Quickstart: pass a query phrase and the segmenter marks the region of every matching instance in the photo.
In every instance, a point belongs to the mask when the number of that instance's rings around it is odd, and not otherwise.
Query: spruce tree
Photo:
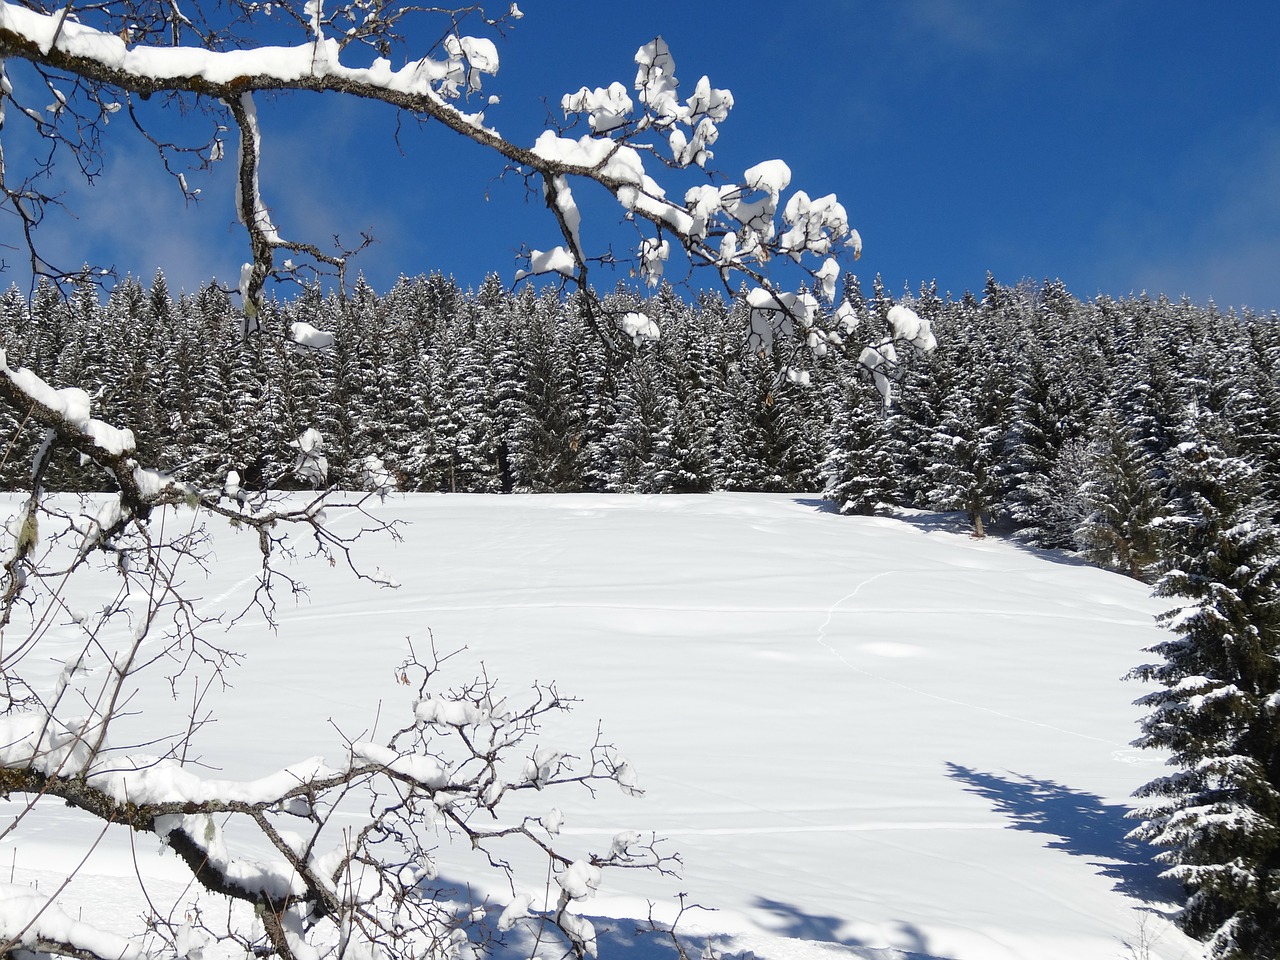
[[[883,503],[894,503],[897,493],[897,479],[882,402],[879,394],[858,383],[846,384],[830,431],[829,452],[823,468],[826,479],[824,498],[834,503],[842,513],[870,515]]]
[[[608,489],[613,492],[636,493],[661,493],[675,419],[675,404],[665,380],[665,372],[655,349],[647,346],[624,367],[619,379],[618,416],[610,435],[609,444],[614,471],[608,479]]]
[[[514,489],[519,492],[577,492],[584,487],[585,446],[583,442],[585,400],[573,361],[574,349],[562,327],[560,298],[552,291],[535,298],[531,287],[526,287],[517,301],[518,317],[512,328],[516,349],[509,352],[508,377],[498,385],[500,410],[505,424]]]
[[[985,537],[985,525],[1001,507],[1001,458],[1005,441],[1000,425],[984,422],[977,403],[966,393],[953,395],[944,408],[941,422],[927,442],[929,458],[925,471],[933,484],[926,496],[937,510],[964,510],[976,538]]]
[[[1150,710],[1135,745],[1169,751],[1173,771],[1136,791],[1146,802],[1133,815],[1143,821],[1131,835],[1164,848],[1157,858],[1170,866],[1165,873],[1186,885],[1189,900],[1177,921],[1188,934],[1208,941],[1208,955],[1217,960],[1249,960],[1280,955],[1280,530],[1264,518],[1253,469],[1203,436],[1176,448],[1170,466],[1179,490],[1179,516],[1167,524],[1174,565],[1157,583],[1156,594],[1182,601],[1160,618],[1173,636],[1149,649],[1163,659],[1134,669],[1130,676],[1159,683],[1161,688],[1137,701]]]
[[[1147,582],[1156,570],[1161,553],[1157,531],[1160,520],[1166,512],[1166,505],[1155,476],[1152,459],[1113,407],[1108,404],[1099,414],[1091,432],[1080,493],[1085,514],[1075,531],[1076,543],[1090,562]]]
[[[1063,480],[1070,482],[1071,455],[1063,456],[1064,449],[1075,440],[1075,421],[1078,415],[1064,386],[1060,364],[1061,354],[1045,344],[1038,332],[1027,340],[1020,351],[1011,416],[1011,432],[1009,444],[1009,489],[1008,500],[1010,517],[1020,528],[1018,535],[1042,547],[1057,548],[1073,546],[1074,525],[1068,508],[1076,491],[1063,487]]]

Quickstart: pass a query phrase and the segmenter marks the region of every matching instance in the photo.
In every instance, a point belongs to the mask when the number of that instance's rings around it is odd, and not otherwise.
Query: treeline
[[[666,287],[647,297],[621,288],[603,300],[610,313],[643,310],[662,329],[659,341],[609,350],[591,327],[578,299],[526,288],[512,294],[496,278],[469,292],[438,275],[403,280],[382,296],[361,282],[345,299],[313,292],[270,306],[260,333],[244,337],[242,317],[216,285],[174,298],[159,273],[149,286],[126,278],[104,299],[88,284],[67,297],[45,284],[29,299],[13,287],[0,298],[0,336],[11,366],[26,365],[57,386],[78,385],[94,394],[94,415],[135,431],[141,458],[199,486],[221,486],[233,469],[246,489],[299,487],[296,440],[308,427],[320,431],[331,484],[360,486],[365,457],[378,456],[405,491],[566,492],[826,491],[847,512],[870,512],[880,503],[967,512],[977,529],[998,521],[1036,545],[1085,549],[1096,561],[1145,579],[1159,566],[1159,528],[1178,492],[1168,457],[1180,444],[1208,437],[1258,470],[1266,499],[1276,502],[1280,475],[1280,326],[1278,320],[1154,297],[1079,301],[1057,282],[1006,287],[989,280],[982,294],[943,298],[929,287],[905,299],[933,325],[939,348],[911,358],[890,415],[857,361],[862,345],[882,339],[891,298],[877,281],[867,296],[852,282],[845,291],[862,321],[846,345],[812,361],[812,386],[799,386],[778,375],[774,359],[748,350],[745,304],[705,294],[691,304]],[[1,481],[8,489],[24,489],[37,434],[8,417]],[[45,477],[51,489],[101,489],[102,474],[62,454]],[[314,350],[288,343],[295,321],[332,333],[332,347]]]

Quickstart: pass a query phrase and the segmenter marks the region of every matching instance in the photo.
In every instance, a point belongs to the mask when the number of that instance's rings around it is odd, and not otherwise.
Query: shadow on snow
[[[1129,809],[1122,805],[1105,803],[1099,796],[1082,790],[1074,790],[1054,781],[1016,774],[1003,777],[950,763],[947,774],[964,785],[964,789],[989,801],[996,811],[1009,817],[1014,829],[1041,833],[1053,837],[1046,845],[1074,856],[1087,857],[1101,875],[1113,881],[1115,891],[1150,904],[1175,904],[1183,898],[1178,883],[1159,877],[1161,867],[1154,862],[1147,846],[1127,840],[1127,834],[1135,824],[1125,817]]]
[[[929,953],[926,939],[922,931],[912,924],[899,922],[888,925],[892,928],[893,948],[877,948],[869,946],[866,941],[842,933],[850,919],[807,913],[795,905],[759,897],[755,902],[756,908],[771,915],[772,920],[765,924],[774,935],[791,939],[839,944],[851,948],[849,956],[872,960],[935,960],[935,955]]]
[[[893,924],[894,948],[874,947],[857,938],[842,934],[848,919],[808,913],[793,904],[759,897],[754,906],[769,917],[760,924],[768,932],[762,935],[744,935],[741,942],[731,934],[692,934],[678,928],[679,949],[671,936],[669,925],[644,919],[606,918],[592,916],[587,902],[584,914],[595,927],[598,956],[610,960],[696,960],[710,955],[728,960],[787,960],[794,955],[797,941],[828,943],[837,951],[829,956],[839,956],[842,947],[849,960],[942,960],[938,956],[927,953],[924,935],[909,923]],[[492,955],[498,960],[524,960],[533,955],[559,960],[572,955],[558,935],[537,936],[537,921],[526,921],[522,928],[508,934]],[[714,910],[705,916],[698,908],[692,908],[680,925],[700,929],[704,924],[713,923]]]
[[[892,518],[914,527],[924,533],[945,533],[973,537],[973,528],[964,512],[935,512],[898,507],[880,509],[875,516]],[[986,523],[986,538],[1007,543],[1019,550],[1053,563],[1072,566],[1097,567],[1097,565],[1066,549],[1041,547],[1018,537],[1016,528],[1006,521],[996,520]],[[817,496],[809,497],[797,496],[793,502],[820,513],[841,514],[834,503]]]

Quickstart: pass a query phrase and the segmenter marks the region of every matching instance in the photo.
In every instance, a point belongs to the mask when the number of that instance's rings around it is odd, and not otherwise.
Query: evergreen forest
[[[981,294],[941,295],[930,286],[894,299],[877,278],[866,295],[854,280],[844,290],[861,321],[846,344],[812,360],[811,382],[804,386],[779,375],[776,359],[747,349],[748,313],[742,300],[702,294],[692,303],[666,285],[646,295],[621,286],[602,300],[609,313],[642,310],[660,326],[660,340],[609,349],[590,325],[577,297],[525,287],[513,293],[494,277],[469,291],[440,275],[404,278],[384,295],[360,281],[346,297],[312,291],[270,305],[261,332],[245,337],[242,317],[217,284],[174,297],[159,273],[149,286],[127,277],[105,296],[88,283],[67,295],[45,282],[29,296],[12,287],[0,299],[0,337],[12,367],[27,366],[55,386],[80,385],[94,394],[94,416],[134,429],[141,458],[201,487],[220,487],[233,469],[246,490],[309,486],[316,477],[299,467],[298,438],[310,428],[320,432],[330,485],[360,486],[368,456],[381,458],[403,492],[579,492],[823,491],[846,512],[872,513],[881,503],[966,513],[979,536],[993,525],[1036,546],[1075,548],[1097,563],[1149,581],[1163,569],[1158,529],[1178,503],[1178,479],[1170,461],[1182,444],[1210,441],[1255,470],[1265,504],[1280,500],[1280,324],[1276,315],[1244,314],[1162,297],[1077,299],[1059,282],[1005,286],[990,278]],[[939,349],[910,357],[888,407],[857,361],[862,345],[885,338],[887,312],[903,301],[933,325]],[[2,483],[23,490],[38,432],[8,421]],[[101,478],[65,454],[51,465],[44,482],[51,489],[90,490]],[[298,321],[333,334],[332,348],[314,349],[289,342],[288,331]]]

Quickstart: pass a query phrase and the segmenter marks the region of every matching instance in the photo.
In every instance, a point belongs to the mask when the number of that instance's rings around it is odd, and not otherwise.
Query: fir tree
[[[1077,499],[1068,473],[1073,464],[1070,456],[1063,457],[1064,448],[1075,439],[1071,398],[1065,391],[1061,371],[1056,367],[1060,354],[1047,348],[1039,336],[1033,336],[1020,353],[1012,414],[1009,460],[1009,514],[1020,529],[1018,535],[1042,547],[1058,548],[1073,546],[1074,525],[1080,521],[1062,508]]]
[[[1156,569],[1161,553],[1157,526],[1166,511],[1164,499],[1155,477],[1151,455],[1146,452],[1113,407],[1107,406],[1100,413],[1094,425],[1084,467],[1084,478],[1079,492],[1086,513],[1075,531],[1076,542],[1091,562],[1120,572],[1139,580],[1148,581]]]
[[[842,513],[870,515],[883,503],[892,503],[896,500],[897,486],[896,468],[891,453],[882,402],[879,395],[858,384],[849,384],[844,387],[840,406],[832,424],[829,445],[830,451],[824,464],[825,481],[824,498],[833,502]]]
[[[928,442],[929,462],[925,470],[933,484],[928,494],[930,502],[938,509],[964,511],[973,529],[973,536],[980,538],[985,536],[985,526],[1001,503],[1000,459],[1004,441],[1002,429],[996,424],[984,423],[976,404],[968,394],[955,394],[944,408],[943,419]]]
[[[631,493],[663,493],[664,471],[668,465],[675,415],[675,404],[665,381],[665,372],[654,350],[645,346],[623,369],[619,382],[618,415],[609,440],[614,470],[607,483],[611,491]]]
[[[1280,530],[1264,518],[1255,491],[1256,474],[1243,460],[1226,455],[1214,442],[1203,438],[1179,446],[1172,459],[1172,472],[1180,488],[1179,516],[1168,524],[1171,554],[1179,561],[1157,584],[1156,595],[1186,600],[1160,618],[1174,636],[1149,649],[1163,659],[1137,668],[1130,675],[1162,686],[1137,702],[1150,710],[1136,745],[1169,751],[1173,771],[1136,791],[1147,802],[1133,814],[1144,822],[1131,834],[1165,849],[1157,857],[1188,890],[1188,900],[1178,922],[1190,935],[1207,940],[1209,956],[1223,960],[1249,960],[1280,955]]]
[[[528,293],[520,298],[516,333],[518,348],[513,355],[508,378],[499,385],[500,405],[506,422],[511,468],[517,492],[573,492],[583,489],[585,450],[583,440],[585,404],[573,359],[573,347],[563,342],[566,334],[560,323],[559,298],[551,292],[533,301],[531,288],[525,288]]]

